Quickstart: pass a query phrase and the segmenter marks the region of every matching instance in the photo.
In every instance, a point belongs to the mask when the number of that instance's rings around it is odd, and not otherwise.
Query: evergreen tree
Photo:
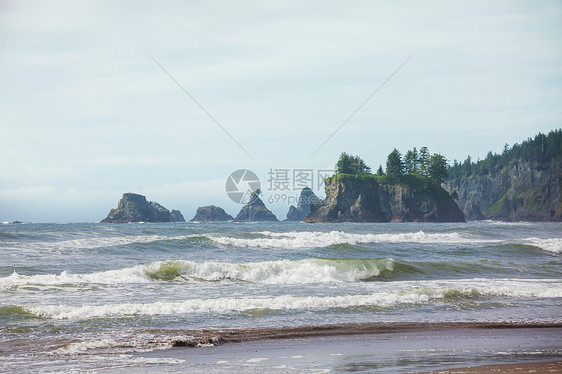
[[[379,165],[379,167],[376,174],[379,176],[383,176],[384,175],[384,171],[383,170],[382,165]]]
[[[440,185],[441,183],[445,182],[448,176],[447,161],[443,155],[437,154],[433,154],[430,159],[428,170],[428,176],[431,181],[437,185]]]
[[[411,150],[407,151],[405,155],[404,156],[404,173],[407,174],[416,174],[418,171],[419,162],[418,157],[418,153],[415,147]]]
[[[394,150],[388,155],[386,165],[386,173],[388,177],[395,179],[399,179],[404,173],[404,168],[402,158],[400,153],[395,147]]]
[[[342,152],[336,165],[337,174],[338,173],[343,173],[350,174],[352,169],[351,168],[352,162],[351,157],[353,157],[345,152]]]
[[[429,173],[430,155],[428,148],[424,146],[420,149],[419,154],[418,163],[419,161],[419,172],[420,172],[422,176],[428,177]]]
[[[337,173],[356,174],[356,175],[370,173],[371,169],[359,156],[354,156],[343,152],[340,156],[336,166]]]

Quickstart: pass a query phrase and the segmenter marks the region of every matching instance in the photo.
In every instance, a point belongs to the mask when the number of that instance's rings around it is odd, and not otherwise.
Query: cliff
[[[179,211],[175,210],[173,214],[167,209],[161,205],[155,202],[147,201],[145,196],[133,193],[124,193],[118,204],[117,209],[111,209],[107,217],[100,222],[103,223],[117,223],[140,222],[171,222],[184,221],[183,217]]]
[[[304,187],[301,192],[298,200],[297,207],[291,205],[287,214],[286,221],[302,221],[310,212],[311,204],[318,202],[318,198],[310,188]]]
[[[193,222],[203,222],[224,221],[231,221],[235,219],[232,216],[226,213],[222,208],[212,205],[208,206],[204,206],[197,209],[196,214],[193,219],[190,220]]]
[[[303,221],[308,222],[389,222],[393,221],[404,222],[464,222],[464,215],[457,205],[446,191],[438,186],[426,186],[422,181],[415,178],[405,178],[405,183],[399,184],[386,183],[386,179],[368,175],[356,176],[341,174],[325,180],[326,199],[323,203],[312,204],[310,213]]]
[[[234,221],[278,221],[275,215],[269,210],[268,210],[263,202],[255,192],[251,196],[249,204],[244,205],[236,217]]]
[[[490,219],[512,221],[562,221],[562,201],[561,197],[562,181],[562,157],[557,157],[547,162],[514,160],[500,169],[483,175],[479,174],[450,179],[446,184],[445,188],[450,192],[457,191],[459,205],[469,220]]]

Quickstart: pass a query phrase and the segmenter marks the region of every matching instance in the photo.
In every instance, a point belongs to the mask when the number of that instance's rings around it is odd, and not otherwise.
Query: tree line
[[[415,148],[406,152],[404,156],[395,148],[387,157],[386,164],[386,172],[380,165],[375,175],[387,178],[390,182],[399,182],[403,180],[405,176],[413,176],[421,178],[434,184],[439,185],[447,180],[448,176],[448,167],[446,158],[438,153],[430,154],[428,147],[421,147],[419,151]],[[343,152],[340,156],[335,167],[338,173],[357,175],[371,174],[371,168],[359,157]]]
[[[514,144],[511,148],[506,143],[501,154],[489,152],[486,157],[482,160],[473,161],[470,155],[462,162],[454,160],[452,165],[448,169],[450,178],[468,177],[472,175],[492,175],[515,161],[532,162],[536,163],[539,169],[547,168],[551,161],[562,156],[562,132],[560,128],[549,132],[548,135],[540,133],[533,138],[529,138],[520,144]]]

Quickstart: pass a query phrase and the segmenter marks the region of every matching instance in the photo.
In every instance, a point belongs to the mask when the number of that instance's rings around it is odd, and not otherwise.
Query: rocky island
[[[277,217],[268,209],[263,202],[259,197],[260,191],[259,189],[251,193],[250,201],[245,205],[242,208],[236,217],[234,221],[245,221],[249,222],[260,221],[278,221]]]
[[[297,207],[291,205],[287,214],[286,221],[302,221],[310,212],[310,208],[311,204],[320,202],[318,198],[310,188],[304,187],[301,192],[298,200]]]
[[[464,222],[464,215],[454,200],[454,196],[450,194],[441,187],[441,183],[446,177],[446,161],[443,156],[436,154],[431,156],[425,147],[421,150],[422,156],[418,156],[416,150],[410,166],[396,149],[388,156],[386,174],[380,166],[376,175],[370,173],[370,169],[359,157],[342,153],[336,167],[339,173],[325,180],[326,199],[321,203],[312,204],[310,213],[304,218],[304,222]]]
[[[194,222],[208,222],[227,221],[231,221],[235,219],[232,216],[228,214],[221,208],[213,205],[205,206],[197,208],[196,214],[191,221]]]
[[[439,187],[429,191],[415,188],[407,185],[378,182],[376,178],[369,176],[356,176],[340,174],[326,180],[325,184],[326,198],[323,203],[312,204],[310,213],[303,221],[308,222],[464,222],[464,214],[446,191]]]
[[[107,217],[100,222],[103,223],[118,223],[141,222],[181,222],[185,221],[180,211],[176,210],[170,211],[161,205],[155,202],[147,201],[145,196],[133,193],[124,193],[118,204],[117,209],[111,209]]]

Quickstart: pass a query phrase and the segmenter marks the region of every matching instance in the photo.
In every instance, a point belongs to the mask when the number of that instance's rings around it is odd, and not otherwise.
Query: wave
[[[221,314],[253,312],[259,310],[285,311],[290,310],[319,310],[343,308],[361,308],[366,307],[389,308],[401,305],[427,304],[433,302],[454,302],[459,299],[475,299],[485,297],[534,298],[562,298],[562,286],[556,282],[551,282],[540,280],[511,280],[481,279],[462,282],[450,282],[450,286],[438,287],[429,287],[411,286],[401,290],[357,295],[329,296],[298,296],[288,295],[260,298],[236,298],[196,299],[179,302],[132,303],[76,306],[62,305],[32,305],[20,306],[27,312],[41,318],[80,320],[94,318],[137,316],[145,316],[217,313]]]
[[[562,253],[562,238],[554,238],[544,239],[533,237],[529,238],[523,239],[523,243],[528,244],[546,251],[556,253]]]
[[[79,286],[99,284],[104,285],[140,283],[148,283],[156,281],[219,281],[224,280],[271,284],[296,284],[346,282],[356,282],[379,276],[382,272],[393,272],[394,262],[391,258],[371,259],[335,259],[311,258],[300,260],[286,260],[259,262],[239,263],[176,261],[155,262],[144,265],[138,265],[133,267],[85,274],[73,274],[65,271],[60,274],[21,275],[16,272],[5,278],[0,278],[0,289],[10,289],[22,287]]]
[[[183,240],[188,240],[195,243],[208,241],[212,241],[208,237],[195,234],[191,235],[177,236],[172,237],[157,235],[151,235],[103,237],[88,237],[84,238],[59,241],[27,242],[21,244],[25,249],[60,252],[60,251],[89,250],[93,249],[128,245],[133,244],[145,244],[159,242],[171,241],[175,242]]]
[[[408,233],[390,234],[360,234],[346,233],[341,231],[319,232],[292,232],[280,233],[264,231],[257,233],[265,237],[253,238],[228,237],[213,235],[209,235],[210,239],[219,244],[237,247],[256,248],[291,249],[316,248],[339,244],[350,244],[352,245],[370,243],[441,243],[445,244],[458,243],[467,243],[482,242],[483,240],[468,237],[455,232],[451,233],[426,233],[422,231]],[[499,242],[499,240],[489,240],[486,242]]]

